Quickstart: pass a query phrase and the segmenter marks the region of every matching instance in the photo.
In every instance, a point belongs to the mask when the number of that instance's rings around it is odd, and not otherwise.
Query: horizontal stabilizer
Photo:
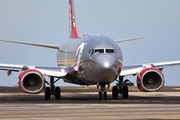
[[[141,38],[136,38],[123,40],[114,40],[118,43],[119,43],[131,41],[142,39],[147,38],[145,37],[139,37]]]
[[[22,44],[34,46],[43,47],[47,48],[56,49],[61,52],[66,52],[61,50],[58,48],[61,46],[52,45],[42,44],[38,43],[34,43],[24,42],[19,41],[5,40],[0,40],[0,41],[13,43]]]

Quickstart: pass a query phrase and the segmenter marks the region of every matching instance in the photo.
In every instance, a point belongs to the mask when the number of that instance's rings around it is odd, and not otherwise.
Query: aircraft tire
[[[56,100],[60,100],[61,96],[61,94],[60,87],[56,87],[55,92],[55,98]]]
[[[99,92],[98,96],[98,100],[102,100],[102,92]]]
[[[117,99],[118,97],[118,90],[117,86],[113,86],[112,93],[112,95],[113,99]]]
[[[123,90],[122,97],[124,98],[128,98],[128,87],[127,86],[123,86]]]
[[[105,90],[104,95],[104,100],[107,100],[107,92]]]
[[[46,87],[45,90],[45,100],[50,100],[50,96],[51,96],[50,92],[50,88],[48,87]]]

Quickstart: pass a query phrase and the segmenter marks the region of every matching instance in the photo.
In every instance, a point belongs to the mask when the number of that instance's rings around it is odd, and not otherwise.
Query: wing
[[[65,75],[69,72],[68,68],[64,67],[49,67],[33,66],[27,66],[21,65],[5,64],[0,64],[0,70],[7,70],[7,74],[8,76],[11,75],[12,70],[13,71],[17,72],[22,71],[29,69],[35,69],[39,71],[44,75],[48,76],[59,77],[57,78],[62,77],[67,76]]]
[[[170,61],[172,62],[167,62],[153,63],[147,64],[135,65],[127,66],[123,66],[123,69],[120,75],[121,76],[125,76],[132,75],[134,76],[141,72],[143,69],[151,67],[159,69],[161,72],[164,68],[173,67],[180,66],[180,61]]]

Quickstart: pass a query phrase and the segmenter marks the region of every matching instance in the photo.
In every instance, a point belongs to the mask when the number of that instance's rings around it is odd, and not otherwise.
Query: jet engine
[[[27,70],[23,72],[19,75],[18,84],[19,89],[23,92],[33,94],[39,93],[43,92],[45,88],[45,84],[46,82],[45,78],[43,74],[37,70],[32,69],[28,69],[30,70]]]
[[[164,87],[165,81],[164,76],[161,71],[155,68],[147,68],[143,70],[138,74],[137,79],[137,85],[140,91],[147,92],[149,92],[158,91]]]

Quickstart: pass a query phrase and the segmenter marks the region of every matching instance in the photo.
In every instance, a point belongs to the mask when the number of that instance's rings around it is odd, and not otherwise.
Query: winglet
[[[69,0],[69,35],[71,36],[68,36],[72,39],[81,39],[81,37],[79,37],[76,29],[75,15],[74,8],[74,1],[73,0]]]

